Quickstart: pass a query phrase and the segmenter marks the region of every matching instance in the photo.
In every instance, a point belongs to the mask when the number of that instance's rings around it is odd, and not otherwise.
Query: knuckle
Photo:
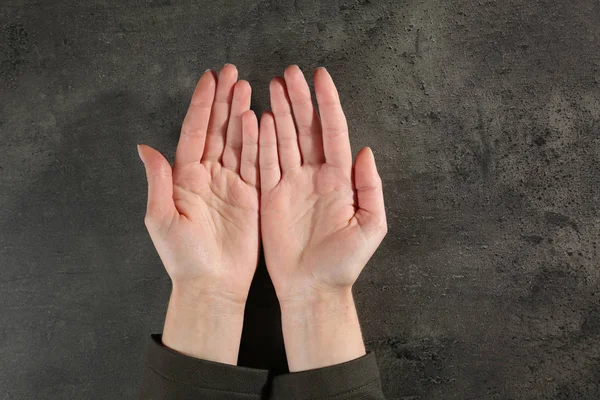
[[[148,211],[145,216],[144,219],[145,226],[149,229],[154,229],[157,225],[157,221],[155,216],[149,211]]]
[[[168,225],[168,221],[166,219],[166,215],[158,208],[154,208],[152,207],[147,210],[144,220],[145,225],[149,233],[156,233],[154,234],[162,233],[166,229]]]
[[[224,136],[224,133],[223,133],[227,126],[223,123],[219,123],[218,126],[214,126],[207,130],[207,136],[213,136],[220,137]]]
[[[202,138],[206,136],[206,132],[202,129],[193,129],[188,127],[184,125],[181,130],[181,134],[188,137],[193,138]]]
[[[386,235],[388,231],[388,227],[387,222],[385,216],[381,216],[374,219],[372,223],[373,224],[373,228],[376,233],[381,236],[385,236]]]
[[[305,107],[313,105],[312,100],[310,97],[306,96],[299,96],[294,99],[295,106]]]
[[[263,162],[260,164],[260,168],[264,170],[272,170],[279,169],[279,163],[275,161],[265,161],[267,162]]]
[[[375,173],[373,178],[376,188],[382,188],[383,184],[383,182],[381,176],[377,173]]]
[[[320,106],[331,107],[337,107],[341,106],[341,101],[340,103],[339,95],[331,93],[333,94],[330,95],[320,99],[319,104]]]
[[[387,235],[387,234],[389,230],[389,226],[388,228],[387,222],[384,222],[381,230],[383,236]]]
[[[231,140],[226,144],[226,148],[227,147],[234,150],[238,150],[242,149],[243,145],[241,141],[237,141]]]
[[[291,109],[287,108],[283,108],[285,109],[278,109],[277,111],[273,111],[273,115],[277,118],[283,118],[291,116]]]
[[[313,132],[314,126],[315,125],[311,122],[306,122],[302,121],[304,122],[300,122],[297,124],[298,130],[298,135],[301,136],[311,136]]]
[[[255,168],[256,166],[255,160],[253,159],[248,158],[244,158],[241,160],[241,164],[247,167]]]
[[[281,147],[290,147],[296,145],[297,145],[297,139],[295,135],[287,135],[283,136],[278,137],[278,145]]]
[[[172,176],[171,175],[171,171],[165,168],[161,168],[159,169],[147,174],[147,178],[148,182],[152,181],[154,179],[159,179]]]
[[[329,138],[338,138],[347,135],[347,129],[343,127],[325,127],[327,128],[323,128],[323,135]]]
[[[153,231],[157,232],[162,230],[165,226],[166,222],[166,215],[157,207],[150,207],[147,211],[144,220],[145,225],[149,231]]]
[[[263,149],[269,149],[276,148],[277,146],[277,142],[273,140],[263,140],[259,142],[259,147]]]

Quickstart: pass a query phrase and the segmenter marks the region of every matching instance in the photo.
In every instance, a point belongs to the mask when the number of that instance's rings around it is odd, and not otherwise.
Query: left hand
[[[235,364],[245,303],[258,260],[259,250],[259,197],[257,188],[258,126],[256,117],[250,109],[251,88],[247,81],[237,81],[238,73],[235,66],[227,63],[216,77],[212,71],[206,71],[199,80],[183,123],[173,168],[159,152],[146,145],[139,145],[139,154],[145,166],[148,180],[148,198],[145,222],[147,229],[173,284],[173,289],[163,335],[163,343],[191,355]],[[215,351],[226,342],[230,349],[225,353]],[[210,326],[214,338],[209,340],[205,336]],[[219,336],[219,330],[224,331],[233,338]],[[204,344],[204,349],[191,347]]]

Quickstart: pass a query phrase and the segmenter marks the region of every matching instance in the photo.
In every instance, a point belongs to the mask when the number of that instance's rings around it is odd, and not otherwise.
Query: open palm
[[[254,113],[249,111],[251,91],[248,81],[237,81],[237,69],[228,63],[220,72],[218,78],[210,71],[205,72],[200,79],[192,97],[190,106],[183,122],[173,168],[159,152],[144,144],[139,147],[140,156],[145,163],[148,180],[148,201],[145,222],[153,242],[173,282],[193,285],[197,290],[231,299],[243,305],[257,264],[259,248],[258,185],[258,125]]]
[[[381,184],[371,150],[365,147],[358,154],[353,168],[347,125],[333,81],[324,68],[316,69],[314,80],[320,118],[312,104],[310,90],[304,76],[296,65],[285,70],[285,79],[275,77],[270,86],[272,113],[262,114],[260,127],[261,223],[262,239],[268,269],[281,302],[348,287],[352,285],[386,233],[387,229]]]

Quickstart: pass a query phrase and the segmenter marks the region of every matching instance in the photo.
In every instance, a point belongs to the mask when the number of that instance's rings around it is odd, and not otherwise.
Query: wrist
[[[187,286],[174,283],[165,320],[162,339],[164,345],[174,350],[191,357],[234,365],[236,365],[243,323],[244,305],[226,296],[218,296],[213,294],[190,290]]]
[[[278,297],[282,313],[290,316],[304,314],[318,318],[322,316],[331,316],[333,311],[355,307],[354,304],[351,287],[344,287],[333,290],[305,290],[301,295],[289,296],[284,296]]]
[[[175,297],[183,302],[193,304],[213,304],[221,309],[226,308],[233,312],[244,309],[248,294],[248,290],[234,290],[226,288],[224,284],[207,285],[205,282],[199,283],[195,281],[190,281],[172,280],[172,287],[171,298]]]
[[[306,296],[289,299],[281,303],[282,326],[289,367],[291,372],[323,367],[337,364],[355,359],[366,354],[359,322],[350,286],[348,288],[327,292],[312,293]]]
[[[204,292],[197,290],[192,290],[189,287],[173,284],[169,304],[176,308],[187,316],[193,317],[198,320],[211,319],[220,320],[230,318],[243,318],[245,306],[245,302],[240,299],[231,297],[227,295]]]

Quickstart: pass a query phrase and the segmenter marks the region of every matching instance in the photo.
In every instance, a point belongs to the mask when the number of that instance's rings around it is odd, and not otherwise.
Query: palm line
[[[210,180],[207,184],[211,194],[207,195],[207,193],[195,191],[178,183],[174,183],[174,186],[185,192],[189,193],[195,197],[200,199],[211,215],[210,209],[214,210],[222,219],[239,230],[243,232],[244,229],[240,227],[230,219],[223,213],[221,211],[219,207],[215,206],[213,202],[205,200],[205,197],[209,196],[221,203],[227,208],[231,208],[246,213],[250,211],[255,211],[252,209],[244,208],[230,202],[220,196],[214,189],[212,184],[214,180],[210,174]],[[216,227],[214,224],[215,219],[210,217],[213,227],[213,232],[216,236]],[[191,219],[178,209],[178,212],[189,220]]]

